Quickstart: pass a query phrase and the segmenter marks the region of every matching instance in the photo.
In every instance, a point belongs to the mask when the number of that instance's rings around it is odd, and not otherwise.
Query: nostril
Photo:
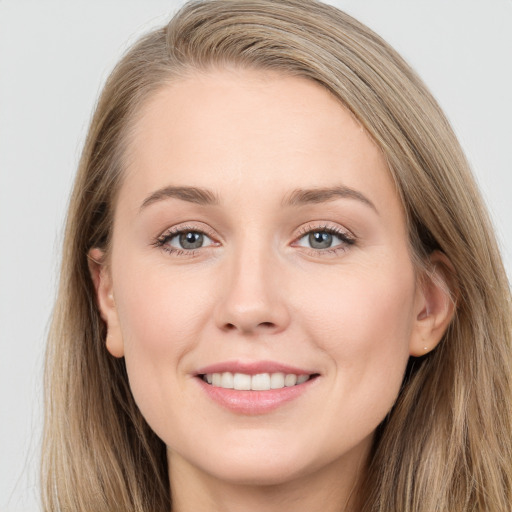
[[[243,332],[250,332],[254,330],[254,327],[248,326],[243,324],[239,325],[232,323],[227,323],[223,326],[225,331],[230,331],[239,330]],[[276,328],[276,324],[272,322],[261,322],[256,325],[255,329],[267,330]]]

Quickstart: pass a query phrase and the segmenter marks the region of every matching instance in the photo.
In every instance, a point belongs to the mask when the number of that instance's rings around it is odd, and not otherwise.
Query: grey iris
[[[187,232],[179,235],[179,242],[181,246],[185,249],[196,249],[202,247],[204,238],[203,234],[196,232]]]
[[[325,232],[313,232],[309,234],[309,242],[311,247],[315,249],[323,249],[331,247],[332,243],[332,238],[333,238],[332,234]]]

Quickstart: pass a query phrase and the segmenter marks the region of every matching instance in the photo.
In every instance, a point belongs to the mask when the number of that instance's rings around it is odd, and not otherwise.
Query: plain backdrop
[[[37,477],[41,430],[42,372],[45,337],[55,291],[64,216],[69,193],[90,116],[102,84],[121,53],[143,33],[155,26],[163,24],[182,2],[170,0],[0,0],[0,512],[23,512],[39,510]],[[445,110],[466,151],[495,222],[509,275],[512,276],[512,98],[512,0],[340,0],[334,3],[370,26],[396,47],[425,80]]]

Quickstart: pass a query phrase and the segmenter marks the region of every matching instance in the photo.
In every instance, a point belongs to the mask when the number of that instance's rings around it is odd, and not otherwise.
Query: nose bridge
[[[238,243],[232,247],[226,265],[223,282],[222,298],[218,305],[217,316],[217,323],[223,330],[237,330],[244,333],[267,332],[278,332],[284,329],[288,323],[288,315],[279,278],[279,259],[272,247],[271,240],[263,240],[246,231]]]

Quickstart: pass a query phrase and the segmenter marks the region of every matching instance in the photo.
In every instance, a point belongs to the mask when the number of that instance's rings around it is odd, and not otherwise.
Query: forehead
[[[310,80],[269,71],[230,69],[191,74],[162,87],[142,106],[133,124],[125,158],[126,175],[120,196],[140,197],[165,185],[206,187],[222,196],[228,184],[239,195],[245,193],[252,195],[261,192],[267,198],[273,194],[286,194],[290,188],[310,188],[337,185],[366,189],[380,188],[394,194],[393,186],[382,153],[351,113],[325,88]]]

